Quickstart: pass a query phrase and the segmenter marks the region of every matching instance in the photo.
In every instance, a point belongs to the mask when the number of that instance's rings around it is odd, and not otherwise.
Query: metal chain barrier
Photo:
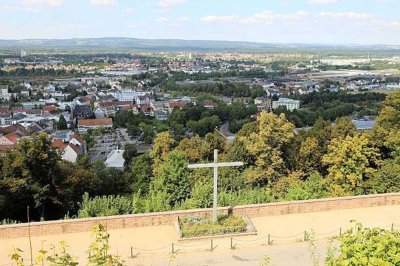
[[[304,232],[296,234],[287,236],[281,236],[271,235],[271,237],[279,239],[286,239],[293,238],[299,236],[304,235]]]
[[[324,233],[317,233],[319,234],[315,233],[316,236],[322,236],[331,235],[337,232],[341,232],[341,228],[328,232]]]
[[[170,245],[167,245],[165,246],[153,249],[143,249],[131,247],[131,249],[143,252],[148,252],[153,253],[151,252],[162,250],[170,247]]]
[[[188,245],[176,244],[177,247],[188,248],[190,248],[202,246],[211,243],[208,241],[198,244]]]

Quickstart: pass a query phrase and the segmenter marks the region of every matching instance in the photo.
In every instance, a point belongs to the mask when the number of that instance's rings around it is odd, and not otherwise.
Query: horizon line
[[[178,41],[209,42],[219,42],[242,43],[254,44],[275,45],[303,45],[326,46],[381,46],[396,46],[400,47],[400,44],[376,43],[325,43],[303,42],[270,42],[250,41],[246,40],[208,39],[196,39],[174,38],[140,38],[136,37],[116,36],[104,36],[102,37],[78,37],[56,38],[20,38],[16,39],[0,38],[0,41],[47,41],[51,40],[60,41],[71,40],[94,39],[125,39],[140,40],[163,41]]]

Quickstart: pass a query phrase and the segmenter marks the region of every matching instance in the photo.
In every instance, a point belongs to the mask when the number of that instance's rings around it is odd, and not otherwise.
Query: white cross
[[[217,187],[218,173],[218,169],[219,167],[240,166],[244,166],[243,162],[226,162],[218,163],[218,150],[214,148],[214,162],[212,163],[198,164],[190,164],[187,166],[191,169],[198,168],[213,168],[214,170],[214,177],[213,198],[213,222],[215,223],[217,220]]]

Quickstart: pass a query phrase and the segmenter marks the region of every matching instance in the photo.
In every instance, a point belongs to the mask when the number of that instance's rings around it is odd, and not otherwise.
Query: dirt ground
[[[211,241],[207,239],[192,241],[179,241],[173,225],[110,230],[110,237],[111,253],[120,255],[129,265],[259,265],[268,256],[272,265],[312,265],[312,258],[309,244],[303,241],[305,231],[313,236],[317,245],[316,256],[322,261],[330,244],[329,238],[338,235],[351,225],[350,221],[355,220],[362,223],[366,226],[377,226],[383,228],[391,228],[393,223],[395,229],[400,229],[400,205],[386,206],[321,212],[260,217],[250,217],[258,232],[256,236],[251,236],[228,238],[221,238],[213,240],[213,251],[211,251]],[[46,235],[32,238],[34,254],[43,247],[48,250],[52,244],[56,244],[63,240],[67,242],[69,252],[78,257],[83,266],[87,256],[86,251],[93,239],[93,235],[89,232],[59,235]],[[19,248],[24,251],[24,258],[29,261],[29,243],[28,238],[17,238],[13,239],[0,239],[0,265],[11,265],[9,255],[14,248]],[[174,242],[174,254],[171,254],[172,248]],[[231,250],[231,240],[235,248]],[[131,250],[135,258],[131,258]],[[268,246],[268,235],[270,242]]]

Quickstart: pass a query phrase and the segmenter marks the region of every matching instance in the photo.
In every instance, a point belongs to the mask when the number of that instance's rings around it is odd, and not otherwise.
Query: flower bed
[[[203,236],[222,235],[227,234],[238,233],[242,233],[247,231],[247,223],[241,216],[227,215],[219,215],[216,223],[212,223],[212,218],[209,216],[203,217],[199,217],[185,216],[179,220],[179,224],[181,231],[181,237],[184,238]]]

